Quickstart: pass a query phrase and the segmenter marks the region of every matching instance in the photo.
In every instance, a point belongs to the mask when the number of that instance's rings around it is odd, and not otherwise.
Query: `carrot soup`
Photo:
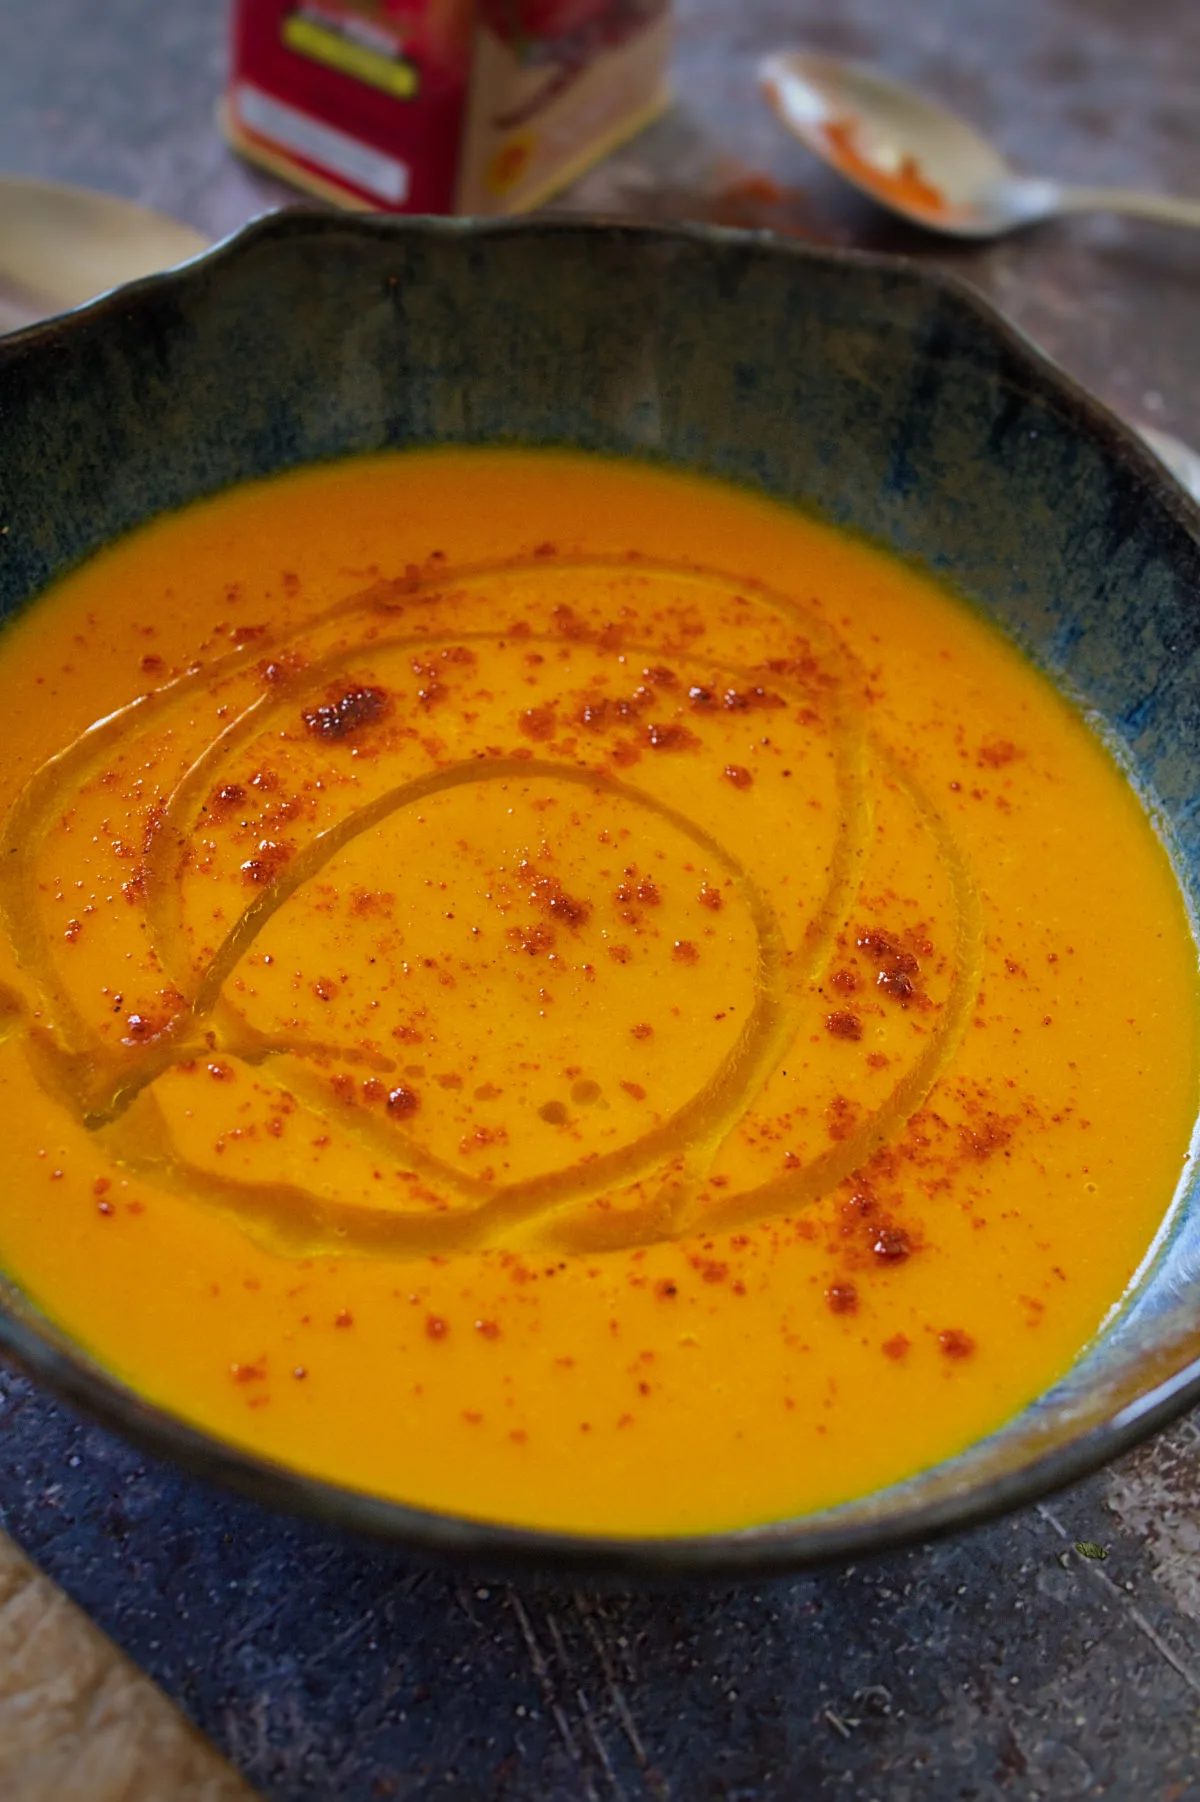
[[[119,1378],[198,1427],[302,1471],[413,1504],[502,1522],[619,1534],[678,1534],[774,1520],[862,1495],[949,1456],[1000,1425],[1070,1368],[1144,1263],[1185,1167],[1197,1102],[1197,949],[1167,856],[1133,788],[1079,716],[985,619],[898,560],[794,511],[700,478],[565,452],[443,450],[363,458],[252,484],[159,520],[87,561],[6,628],[0,650],[5,742],[0,947],[0,1262],[27,1294]]]

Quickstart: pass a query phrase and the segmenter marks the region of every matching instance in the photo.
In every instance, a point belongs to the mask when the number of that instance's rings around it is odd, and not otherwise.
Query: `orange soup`
[[[1129,1286],[1165,1217],[1186,1159],[1197,1098],[1197,953],[1168,859],[1131,787],[1080,719],[991,626],[916,572],[820,523],[729,488],[641,466],[559,453],[449,450],[373,457],[254,484],[159,521],[89,561],[8,628],[0,652],[3,771],[0,1261],[27,1293],[123,1381],[188,1421],[291,1467],[410,1503],[509,1523],[673,1535],[781,1518],[863,1494],[945,1458],[1001,1424],[1066,1370]]]

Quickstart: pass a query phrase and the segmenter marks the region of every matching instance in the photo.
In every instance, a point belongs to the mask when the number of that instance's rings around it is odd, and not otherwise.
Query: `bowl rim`
[[[525,1527],[414,1506],[309,1475],[211,1434],[124,1385],[23,1298],[16,1284],[0,1272],[0,1353],[61,1399],[142,1448],[260,1504],[421,1554],[493,1569],[575,1571],[604,1579],[759,1578],[852,1559],[934,1539],[978,1525],[1078,1481],[1200,1400],[1200,1343],[1075,1437],[998,1474],[879,1516],[851,1519],[848,1511],[903,1490],[903,1482],[816,1512],[745,1527],[682,1535],[629,1536]],[[772,233],[693,223],[667,224],[593,215],[553,214],[517,219],[352,215],[303,204],[264,214],[174,268],[118,287],[81,306],[0,337],[0,376],[14,360],[60,344],[87,323],[121,313],[142,299],[181,289],[271,239],[336,234],[385,240],[424,237],[462,242],[600,235],[663,244],[692,242],[729,255],[745,249],[812,266],[889,274],[958,304],[990,340],[1010,352],[1042,394],[1051,394],[1075,426],[1139,478],[1178,525],[1200,543],[1200,507],[1132,428],[1081,384],[961,276],[913,258],[785,240]]]

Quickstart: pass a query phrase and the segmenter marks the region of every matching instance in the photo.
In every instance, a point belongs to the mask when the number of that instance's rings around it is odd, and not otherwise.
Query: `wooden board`
[[[254,1794],[157,1688],[4,1535],[0,1533],[0,1795],[8,1802],[254,1802]]]

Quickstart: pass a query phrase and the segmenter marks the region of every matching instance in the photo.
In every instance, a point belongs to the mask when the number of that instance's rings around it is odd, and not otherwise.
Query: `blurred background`
[[[965,275],[1119,410],[1200,438],[1200,359],[1178,357],[1177,345],[1195,320],[1197,243],[1187,232],[1099,215],[1049,225],[987,246],[961,246],[905,226],[874,208],[788,135],[764,101],[755,72],[764,53],[793,46],[872,64],[959,111],[1025,171],[1182,194],[1200,189],[1200,8],[1189,0],[912,0],[807,0],[799,6],[764,0],[675,0],[667,111],[549,199],[554,208],[757,226],[835,244],[900,251],[937,261]],[[160,209],[213,240],[264,209],[297,201],[298,192],[231,153],[217,112],[230,88],[232,21],[218,0],[43,0],[33,9],[4,0],[0,8],[0,172],[82,184]],[[625,65],[626,96],[610,100],[609,125],[620,127],[653,110],[660,0],[489,0],[480,30],[505,32],[535,96],[581,61],[617,57],[649,33],[653,68]],[[577,111],[587,76],[575,68],[576,82],[555,95],[583,149],[605,136]],[[278,39],[284,0],[240,0],[246,18]],[[409,0],[408,11],[442,20],[450,39],[462,26],[462,9],[449,0],[427,7]],[[360,113],[390,102],[376,77],[352,83]],[[435,111],[428,133],[444,163],[456,128]],[[384,0],[326,9],[325,13],[404,14]],[[474,195],[491,207],[513,201],[512,191]],[[310,76],[330,76],[329,64],[305,57]],[[261,60],[242,50],[261,86]],[[298,9],[322,24],[320,5]],[[596,19],[616,20],[605,39]],[[344,69],[333,80],[352,91]]]

